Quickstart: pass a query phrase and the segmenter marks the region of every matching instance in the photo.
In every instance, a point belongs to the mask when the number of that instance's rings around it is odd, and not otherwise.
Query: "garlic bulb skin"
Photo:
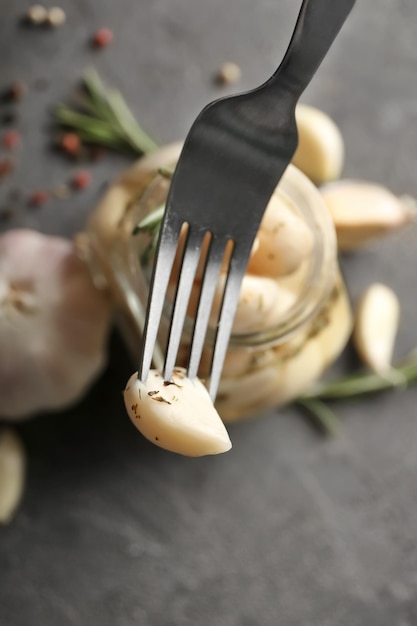
[[[0,237],[0,417],[10,419],[24,418],[45,410],[61,409],[78,400],[106,365],[106,345],[111,319],[110,302],[105,295],[94,287],[87,267],[76,254],[71,241],[58,237],[47,236],[30,230],[10,230]]]

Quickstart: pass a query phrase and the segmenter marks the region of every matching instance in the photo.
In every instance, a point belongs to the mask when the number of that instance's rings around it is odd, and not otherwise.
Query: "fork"
[[[214,401],[231,332],[241,284],[254,240],[268,202],[297,147],[298,137],[295,116],[296,103],[322,61],[356,0],[304,0],[288,48],[280,65],[272,77],[259,87],[244,93],[216,100],[204,108],[193,124],[186,139],[170,186],[154,262],[139,358],[138,378],[145,381],[150,369],[170,275],[179,242],[181,229],[186,225],[187,232],[170,320],[163,371],[164,380],[170,380],[175,365],[190,297],[204,239],[209,239],[189,351],[187,374],[190,379],[196,377],[208,328],[210,312],[220,272],[224,271],[225,251],[230,248],[224,290],[215,334],[210,367],[209,394]]]

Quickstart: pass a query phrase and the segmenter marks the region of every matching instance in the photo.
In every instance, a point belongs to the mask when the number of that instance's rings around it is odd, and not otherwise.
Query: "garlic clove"
[[[186,370],[182,368],[175,368],[171,381],[165,381],[158,370],[151,370],[145,383],[139,380],[136,373],[131,376],[124,391],[125,406],[131,421],[148,440],[160,447],[180,454],[193,457],[223,453],[230,450],[232,444],[222,421],[213,405],[207,390],[199,379],[190,380],[186,375]]]
[[[297,167],[317,185],[338,179],[340,177],[344,162],[344,144],[342,134],[333,120],[322,111],[314,107],[299,103],[296,108],[296,117],[299,139],[298,147],[291,162]]]
[[[352,319],[350,302],[345,289],[341,288],[325,316],[322,326],[318,332],[300,342],[300,336],[296,336],[285,345],[282,350],[274,348],[265,351],[263,360],[256,356],[256,369],[250,369],[235,376],[224,376],[220,381],[218,395],[216,399],[216,406],[226,423],[242,420],[242,415],[250,415],[252,406],[254,412],[268,397],[268,405],[281,405],[292,401],[301,394],[322,375],[324,370],[337,358],[344,348],[352,332]],[[233,397],[233,407],[229,399]],[[293,354],[289,354],[292,348]]]
[[[106,344],[111,322],[111,309],[110,302],[106,295],[95,288],[86,265],[76,256],[72,243],[64,238],[46,236],[31,230],[11,230],[0,236],[0,416],[10,419],[23,418],[41,411],[63,408],[79,399],[102,370],[107,362]]]
[[[24,488],[25,474],[25,452],[20,439],[15,432],[10,429],[2,429],[0,432],[0,524],[5,524],[10,522],[21,500]]]
[[[396,294],[387,286],[376,282],[364,292],[359,301],[357,308],[353,336],[354,344],[363,362],[374,371],[381,374],[387,373],[391,368],[391,364],[395,340],[398,330],[400,314],[400,306]]]
[[[416,211],[412,204],[397,197],[385,187],[378,184],[357,180],[343,180],[333,184],[325,186],[321,189],[322,196],[332,216],[336,230],[339,250],[344,251],[353,250],[371,241],[403,226],[410,222],[416,215]]]
[[[278,188],[271,198],[261,222],[257,237],[258,243],[249,260],[248,269],[249,273],[276,278],[287,275],[295,271],[312,252],[313,244],[313,236],[308,226],[298,214],[295,208],[285,194]]]
[[[275,309],[276,304],[280,297],[280,292],[277,283],[272,279],[267,277],[245,274],[242,280],[236,312],[233,323],[232,333],[237,334],[243,334],[262,330],[267,324],[266,320],[271,312]],[[210,318],[210,323],[212,327],[216,327],[221,306],[226,277],[221,275],[213,303],[213,306]]]

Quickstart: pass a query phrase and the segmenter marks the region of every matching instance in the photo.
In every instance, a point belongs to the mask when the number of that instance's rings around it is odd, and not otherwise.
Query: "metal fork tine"
[[[177,244],[172,242],[178,242],[181,228],[181,222],[169,224],[169,228],[162,227],[157,252],[155,256],[154,265],[149,291],[148,309],[146,314],[139,357],[138,376],[139,380],[146,380],[148,376],[151,365],[167,289],[170,275],[177,250]]]
[[[212,358],[209,388],[209,393],[214,402],[220,380],[223,365],[231,332],[238,301],[242,279],[245,273],[246,265],[245,260],[236,255],[236,248],[234,248],[232,254],[222,300],[220,316],[215,341]]]
[[[196,377],[202,353],[211,310],[224,257],[226,247],[225,243],[218,241],[214,236],[210,243],[203,275],[202,283],[192,338],[188,368],[188,376],[192,378]]]
[[[205,233],[196,231],[190,229],[187,235],[180,271],[180,274],[174,301],[174,306],[171,317],[171,322],[168,336],[164,372],[165,379],[170,380],[175,364],[185,319],[193,283],[200,257],[201,250],[201,246]]]

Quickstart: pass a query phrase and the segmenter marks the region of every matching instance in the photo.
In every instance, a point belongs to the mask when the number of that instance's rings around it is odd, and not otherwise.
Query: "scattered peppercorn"
[[[216,74],[216,82],[223,85],[228,85],[236,83],[240,79],[241,75],[241,70],[239,66],[235,63],[231,62],[224,62]]]
[[[5,132],[2,139],[3,143],[4,146],[9,149],[12,149],[18,146],[19,142],[20,144],[21,137],[19,132],[15,130],[10,130],[6,132]]]
[[[13,214],[13,210],[10,208],[5,208],[0,211],[0,219],[1,221],[5,221],[11,218]]]
[[[61,137],[60,144],[61,148],[68,154],[75,155],[79,154],[81,147],[81,141],[78,135],[74,133],[66,133]]]
[[[28,22],[34,25],[38,25],[43,24],[46,22],[48,14],[47,9],[42,5],[32,5],[28,10],[26,14],[26,18]]]
[[[14,169],[15,165],[14,161],[11,159],[5,158],[7,159],[0,160],[0,178],[10,173]]]
[[[49,199],[49,195],[47,191],[40,190],[35,192],[29,197],[29,204],[30,206],[39,207],[46,203]]]
[[[91,161],[95,162],[99,160],[105,156],[107,153],[108,155],[108,151],[105,147],[99,146],[91,146],[90,150],[89,151],[89,157]]]
[[[60,26],[65,23],[66,19],[66,15],[63,9],[59,7],[51,7],[47,12],[47,22],[50,26],[55,27]]]
[[[1,115],[0,119],[0,123],[3,125],[8,125],[13,124],[17,121],[17,116],[14,112],[10,111],[9,111]]]
[[[26,91],[26,84],[21,81],[14,81],[3,91],[2,96],[2,100],[9,102],[17,102],[21,100]]]
[[[89,186],[91,182],[92,178],[91,172],[87,170],[81,170],[73,177],[72,181],[72,185],[77,189],[83,189]]]
[[[93,38],[93,45],[98,48],[103,48],[108,46],[113,40],[114,36],[112,31],[108,28],[100,28],[95,34]]]

